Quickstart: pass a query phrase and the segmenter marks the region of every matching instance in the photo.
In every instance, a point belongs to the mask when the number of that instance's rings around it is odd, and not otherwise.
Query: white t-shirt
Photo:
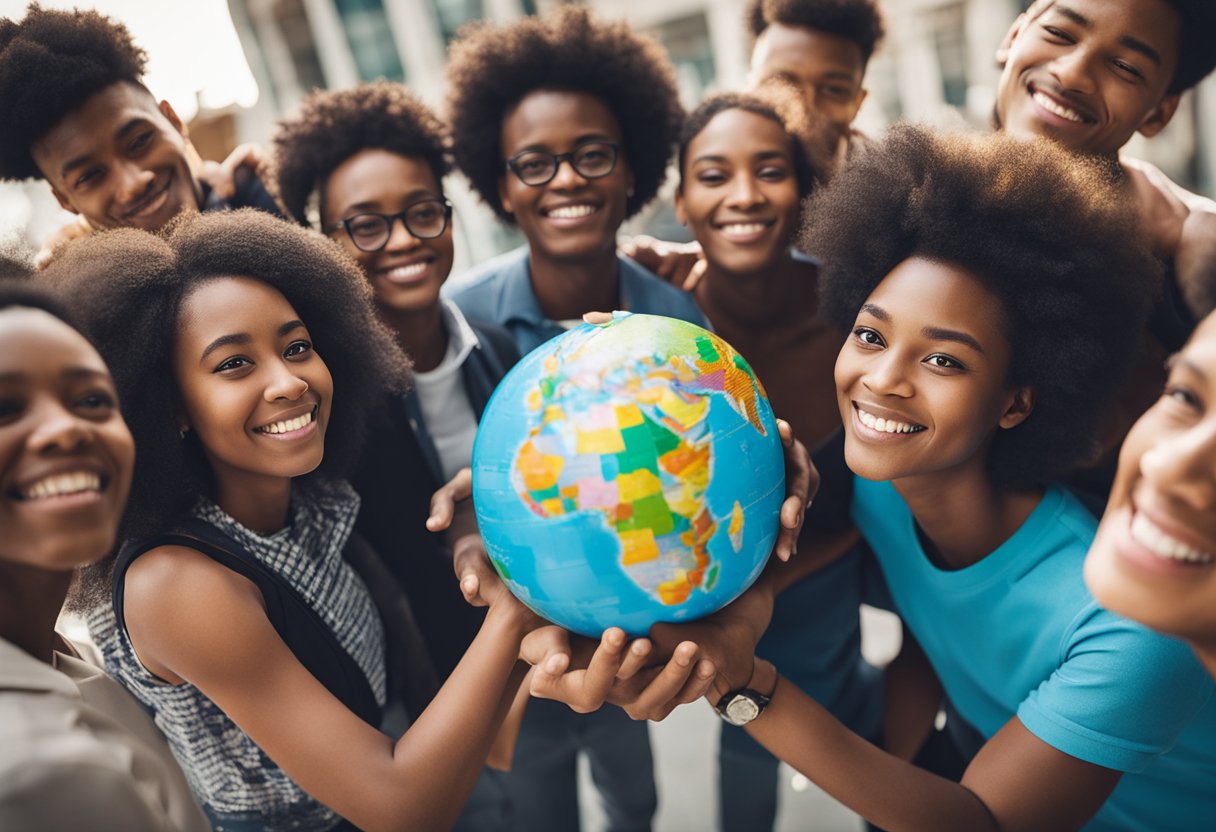
[[[415,389],[426,426],[439,457],[444,480],[450,480],[458,470],[470,464],[477,427],[477,419],[465,388],[461,367],[471,352],[478,344],[478,338],[452,300],[441,300],[448,337],[447,350],[440,364],[433,371],[415,373]]]

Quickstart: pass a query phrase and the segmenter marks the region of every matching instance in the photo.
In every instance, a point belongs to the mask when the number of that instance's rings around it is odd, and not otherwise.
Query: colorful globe
[[[512,592],[539,615],[576,632],[595,637],[612,625],[641,636],[656,622],[691,620],[715,611],[741,594],[759,575],[774,544],[785,487],[783,450],[764,389],[745,360],[719,337],[695,325],[666,317],[616,312],[609,324],[579,326],[532,351],[502,380],[484,412],[473,451],[473,497],[480,530],[492,562]]]

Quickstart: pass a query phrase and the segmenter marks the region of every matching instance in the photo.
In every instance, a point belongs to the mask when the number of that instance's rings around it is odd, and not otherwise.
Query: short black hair
[[[291,217],[302,223],[308,223],[307,210],[312,195],[323,190],[329,175],[345,161],[362,150],[381,149],[406,157],[420,157],[430,168],[441,191],[443,179],[449,171],[446,129],[439,117],[414,94],[400,84],[378,81],[339,91],[316,90],[305,100],[296,116],[282,120],[274,137],[274,179],[280,199]]]
[[[1168,95],[1181,94],[1197,84],[1216,68],[1216,4],[1209,0],[1165,0],[1179,15],[1181,25],[1178,64],[1174,77],[1166,91]],[[1026,11],[1032,21],[1053,5],[1057,0],[1035,0]]]
[[[749,0],[745,8],[744,21],[753,43],[771,23],[777,23],[790,26],[799,26],[829,33],[857,43],[861,51],[864,64],[868,62],[885,34],[883,19],[876,0]]]
[[[370,287],[358,268],[334,242],[318,234],[253,209],[180,216],[161,237],[133,229],[110,230],[76,240],[44,271],[44,278],[72,296],[87,335],[94,341],[115,378],[124,416],[134,436],[138,453],[132,491],[120,532],[125,540],[163,532],[213,488],[209,467],[194,433],[179,436],[177,414],[178,393],[171,358],[181,305],[198,287],[218,278],[246,276],[276,288],[299,313],[333,377],[335,394],[322,465],[308,477],[329,480],[346,475],[360,452],[370,415],[384,402],[386,390],[403,390],[408,376],[408,361],[373,310]]]
[[[31,153],[32,146],[92,95],[115,83],[126,82],[142,87],[147,58],[145,51],[135,45],[126,26],[94,11],[69,11],[49,10],[32,3],[20,23],[9,19],[0,20],[0,113],[4,114],[5,129],[0,134],[0,179],[17,180],[42,176]]]
[[[603,101],[621,125],[623,151],[634,177],[633,192],[626,203],[626,217],[634,215],[655,196],[661,186],[683,115],[673,69],[662,47],[652,38],[636,33],[624,22],[610,23],[596,20],[586,8],[566,5],[545,16],[521,18],[506,24],[476,23],[464,28],[451,47],[448,68],[448,105],[455,160],[481,198],[507,223],[514,220],[501,204],[497,185],[505,170],[501,141],[502,123],[508,111],[532,91],[547,90],[587,93]]]
[[[744,93],[734,92],[717,94],[706,99],[685,119],[679,136],[677,157],[681,188],[684,180],[688,146],[717,115],[730,110],[743,110],[774,122],[785,132],[791,144],[795,178],[800,198],[808,196],[817,184],[825,180],[824,172],[829,169],[830,163],[825,159],[812,157],[811,145],[801,127],[807,120],[800,99],[794,92],[783,87],[766,87],[763,92]]]
[[[850,329],[862,304],[886,275],[907,258],[917,256],[958,265],[976,277],[1003,305],[1007,337],[1014,350],[1007,382],[1034,390],[1034,410],[1019,426],[997,432],[989,461],[991,475],[999,487],[1020,488],[1046,483],[1091,460],[1097,451],[1097,421],[1138,354],[1153,296],[1160,286],[1161,265],[1143,242],[1132,207],[1119,197],[1109,165],[1071,155],[1053,143],[1023,141],[1004,135],[936,135],[925,129],[905,125],[893,127],[885,140],[845,168],[810,200],[801,248],[820,257],[821,315],[836,325]]]

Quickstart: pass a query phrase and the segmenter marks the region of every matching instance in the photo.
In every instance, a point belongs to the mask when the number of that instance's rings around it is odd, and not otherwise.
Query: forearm
[[[927,772],[881,750],[850,731],[792,683],[780,678],[772,701],[761,716],[747,726],[748,733],[769,750],[868,821],[887,830],[956,830],[974,832],[999,829],[983,802],[967,788]]]

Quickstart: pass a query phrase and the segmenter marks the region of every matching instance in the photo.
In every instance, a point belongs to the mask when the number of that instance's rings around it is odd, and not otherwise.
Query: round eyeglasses
[[[589,142],[568,153],[554,154],[537,150],[525,151],[506,161],[506,167],[518,177],[525,185],[537,187],[545,185],[555,177],[562,162],[567,160],[577,174],[586,179],[595,179],[609,175],[614,169],[619,147],[616,143],[602,142]]]
[[[452,207],[446,200],[425,200],[414,204],[403,211],[392,214],[369,212],[358,214],[343,220],[327,229],[331,233],[343,227],[355,246],[363,252],[375,252],[384,248],[388,243],[392,233],[392,227],[396,220],[401,220],[409,234],[418,239],[432,239],[441,236],[446,230],[451,219]]]

